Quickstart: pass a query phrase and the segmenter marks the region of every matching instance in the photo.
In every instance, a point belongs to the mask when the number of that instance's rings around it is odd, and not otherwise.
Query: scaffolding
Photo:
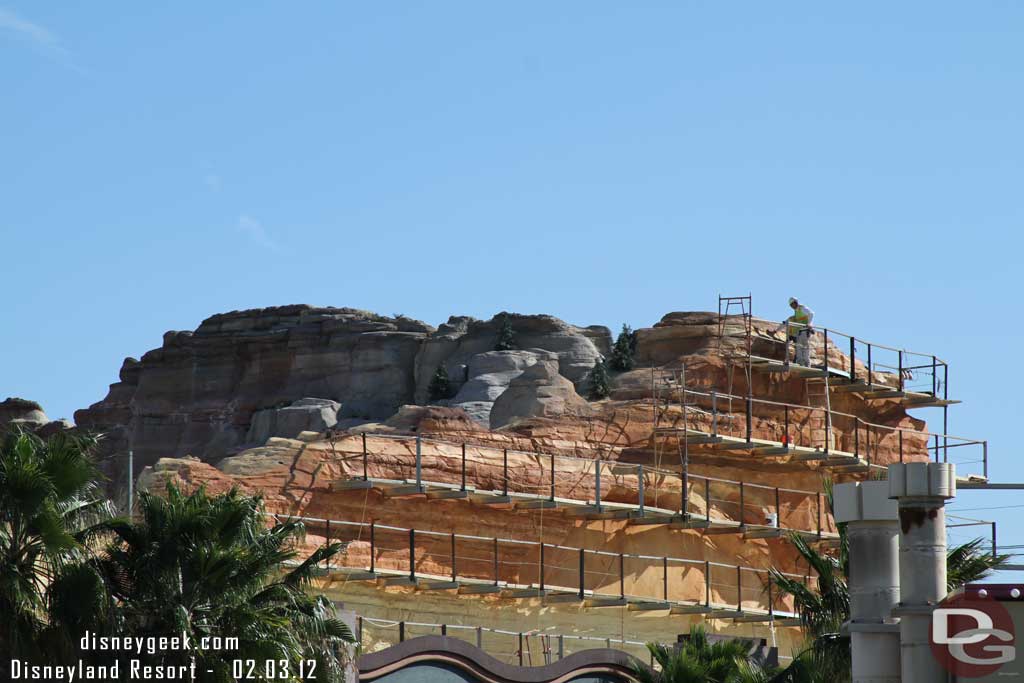
[[[570,604],[585,609],[624,608],[630,611],[663,611],[671,615],[702,615],[705,619],[749,623],[764,622],[775,626],[800,624],[789,600],[775,587],[769,570],[713,561],[582,548],[552,543],[425,530],[381,524],[267,513],[276,522],[298,522],[325,535],[327,543],[345,543],[346,552],[316,564],[317,574],[352,581],[374,582],[378,588],[407,587],[420,591],[442,591],[461,596],[491,595],[512,600],[539,600],[546,605]],[[789,572],[782,574],[814,589],[816,577]],[[353,559],[351,550],[357,542],[369,553],[365,563]],[[703,597],[694,598],[689,587],[694,581],[703,586]],[[285,563],[297,565],[303,561],[296,558]],[[448,568],[444,574],[436,572],[438,567]]]
[[[786,456],[792,460],[817,461],[825,467],[844,472],[884,470],[885,466],[878,462],[878,451],[884,448],[897,455],[901,462],[924,459],[955,463],[958,468],[958,482],[980,482],[988,479],[988,441],[875,423],[828,406],[808,406],[726,393],[715,389],[698,389],[687,386],[685,366],[652,370],[654,425],[652,438],[656,444],[674,438],[687,466],[691,448],[724,453],[779,457]],[[755,436],[755,420],[761,436]]]
[[[684,471],[642,464],[508,449],[426,438],[422,436],[362,435],[359,451],[335,443],[334,456],[353,473],[331,482],[331,491],[375,489],[390,498],[422,497],[431,500],[458,500],[489,507],[503,507],[513,510],[557,510],[571,517],[592,520],[619,519],[640,525],[668,524],[675,528],[696,528],[711,533],[739,533],[748,538],[769,538],[795,533],[812,542],[838,540],[819,492],[690,474]],[[397,442],[406,446],[408,458],[396,458],[388,447]]]

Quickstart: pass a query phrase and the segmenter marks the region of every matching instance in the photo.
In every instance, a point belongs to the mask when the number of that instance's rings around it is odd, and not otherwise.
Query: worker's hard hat
[[[788,301],[789,304],[792,305],[796,303],[797,303],[797,299],[794,297],[790,297]]]

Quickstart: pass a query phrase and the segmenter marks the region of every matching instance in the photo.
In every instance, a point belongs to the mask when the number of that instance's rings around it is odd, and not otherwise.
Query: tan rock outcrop
[[[563,415],[579,416],[591,414],[592,410],[586,400],[578,395],[572,382],[560,375],[556,363],[548,361],[541,361],[527,368],[510,382],[509,386],[495,401],[490,414],[490,423],[492,428],[497,429],[508,425],[519,419],[534,417],[559,417]]]

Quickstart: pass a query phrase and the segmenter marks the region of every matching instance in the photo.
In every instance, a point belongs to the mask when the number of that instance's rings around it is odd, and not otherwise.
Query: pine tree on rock
[[[503,316],[501,326],[499,330],[497,341],[495,347],[495,351],[503,351],[512,350],[516,348],[512,326],[507,316]]]
[[[602,360],[598,360],[593,367],[589,374],[590,384],[590,397],[595,400],[607,398],[611,392],[610,381],[606,366]]]
[[[431,402],[451,398],[453,394],[451,382],[445,366],[441,363],[435,372],[428,387],[428,397]]]
[[[629,371],[635,366],[634,355],[636,344],[636,333],[627,325],[623,323],[622,330],[618,336],[612,350],[610,364],[613,369],[619,371]]]

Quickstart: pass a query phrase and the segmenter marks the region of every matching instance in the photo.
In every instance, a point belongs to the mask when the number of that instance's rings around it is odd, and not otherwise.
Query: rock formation
[[[45,438],[58,432],[68,430],[74,426],[66,419],[50,420],[44,411],[41,405],[34,401],[22,398],[10,397],[0,403],[0,432],[9,427],[18,427],[35,433],[39,436]]]
[[[494,402],[490,415],[490,426],[495,429],[507,426],[517,419],[536,417],[556,417],[564,415],[588,415],[592,412],[587,401],[577,394],[572,383],[560,375],[556,362],[542,360],[528,367],[510,381],[508,387]]]
[[[550,316],[502,314],[487,322],[456,316],[436,331],[425,323],[400,316],[392,318],[350,308],[323,308],[297,305],[218,314],[207,319],[193,332],[166,332],[162,346],[144,354],[140,360],[126,359],[106,398],[74,415],[79,427],[105,433],[104,447],[110,455],[133,450],[137,467],[151,464],[159,458],[190,455],[208,461],[263,442],[270,436],[293,436],[304,428],[331,427],[329,416],[321,418],[322,424],[298,424],[309,408],[293,402],[313,396],[341,404],[337,416],[343,426],[388,419],[403,405],[427,402],[427,387],[439,364],[444,363],[459,393],[451,403],[462,406],[483,425],[488,424],[491,405],[514,377],[539,359],[553,360],[562,376],[578,383],[610,344],[610,333],[603,327],[578,328]],[[501,320],[510,320],[519,350],[500,352],[493,351]],[[273,420],[295,420],[283,431],[268,426]]]
[[[40,405],[33,401],[21,398],[10,397],[0,403],[0,426],[12,424],[19,425],[32,430],[41,427],[50,421]]]
[[[246,442],[257,444],[264,443],[271,437],[293,438],[306,431],[323,432],[336,425],[340,404],[329,399],[304,398],[283,407],[260,410],[254,413],[246,437]]]

